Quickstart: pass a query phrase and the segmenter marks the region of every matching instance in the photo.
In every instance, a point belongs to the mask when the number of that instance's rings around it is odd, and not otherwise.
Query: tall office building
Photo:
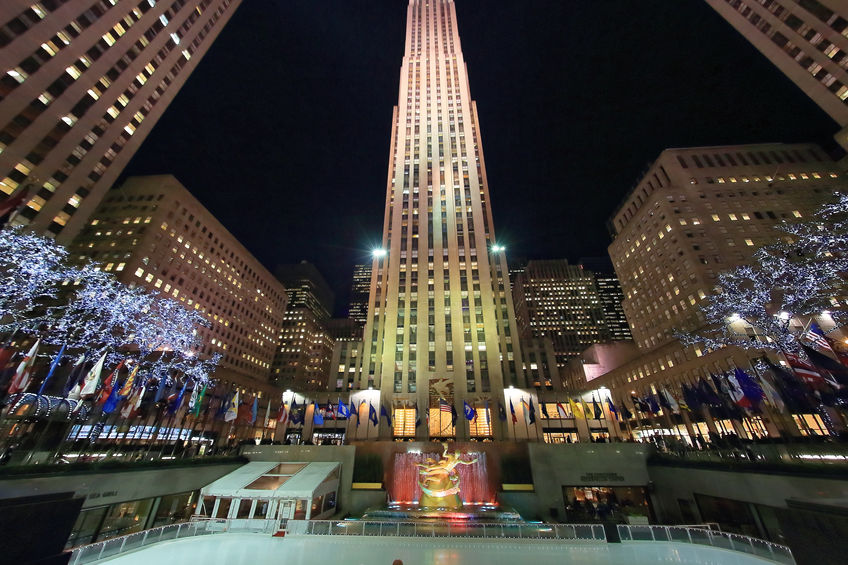
[[[556,260],[530,260],[514,281],[513,296],[517,319],[523,340],[550,337],[558,366],[563,369],[569,359],[577,356],[590,345],[611,340],[606,323],[604,311],[596,284],[594,273],[576,265],[570,265],[566,259]]]
[[[333,301],[333,294],[328,284],[314,265],[304,261],[298,264],[282,265],[275,268],[275,275],[286,288],[288,299],[287,309],[279,329],[279,346],[272,365],[270,377],[272,382],[282,388],[304,391],[326,390],[333,344],[327,328]]]
[[[442,400],[462,413],[464,400],[477,408],[481,416],[488,400],[492,411],[503,398],[504,385],[524,385],[504,249],[496,243],[476,106],[470,95],[468,77],[458,35],[455,7],[451,0],[409,0],[405,52],[401,69],[398,105],[394,108],[382,246],[373,259],[368,318],[364,332],[362,371],[354,389],[379,388],[379,402],[395,411],[394,430],[419,437],[484,437],[493,435],[487,422],[498,422],[497,414],[470,423],[460,416],[454,429],[449,410],[439,410]],[[416,403],[419,408],[430,408],[429,431],[424,417],[418,427],[409,407]],[[380,436],[387,437],[391,430],[381,418]]]
[[[610,340],[615,341],[623,341],[632,340],[632,334],[622,305],[624,297],[620,282],[615,273],[612,263],[608,257],[595,257],[591,258],[580,258],[577,263],[585,270],[591,271],[594,275],[597,290]]]
[[[631,395],[645,396],[664,388],[680,391],[680,383],[694,383],[700,376],[751,366],[750,358],[759,354],[729,348],[707,354],[698,348],[684,346],[675,338],[675,331],[694,331],[705,323],[699,308],[714,290],[718,274],[749,262],[758,247],[775,241],[781,235],[774,227],[783,221],[799,221],[809,217],[824,203],[831,200],[834,191],[847,191],[848,187],[836,163],[814,144],[760,144],[750,145],[670,149],[663,151],[639,183],[631,190],[609,222],[614,239],[608,250],[624,292],[623,306],[640,352],[593,380],[587,387],[607,386],[617,400],[628,403]],[[735,432],[744,437],[764,431],[766,423],[751,417]],[[698,424],[703,435],[716,429],[710,421]],[[846,298],[838,297],[837,308]]]
[[[181,302],[185,307],[200,312],[209,323],[208,327],[197,329],[204,344],[198,355],[208,356],[220,352],[224,357],[213,377],[254,390],[272,391],[267,378],[276,349],[279,329],[286,309],[286,293],[284,287],[172,175],[130,177],[122,186],[109,192],[79,235],[69,247],[72,259],[93,259],[124,283],[146,287]]]
[[[0,200],[23,197],[21,210],[12,223],[25,224],[67,243],[77,234],[215,39],[241,0],[65,0],[4,0],[0,5],[0,60],[4,64],[0,81]]]
[[[705,0],[711,6],[841,126],[848,127],[848,36],[848,6],[843,0]],[[848,136],[848,129],[836,136],[843,145]]]
[[[367,320],[369,297],[371,278],[371,264],[357,264],[354,268],[348,313],[348,317],[364,327]]]

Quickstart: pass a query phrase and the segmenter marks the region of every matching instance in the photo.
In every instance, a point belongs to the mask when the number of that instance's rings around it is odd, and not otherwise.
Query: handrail
[[[606,542],[606,535],[602,524],[561,524],[506,522],[414,522],[379,521],[361,520],[288,520],[286,528],[286,535],[332,535],[375,536],[447,538],[540,539],[595,542]]]
[[[780,563],[788,565],[795,565],[795,560],[789,547],[752,537],[697,527],[678,526],[642,525],[617,525],[617,531],[622,542],[632,542],[651,541],[687,543],[712,546],[751,554]]]
[[[166,525],[74,548],[68,565],[82,565],[92,563],[162,541],[204,535],[232,532],[273,533],[279,530],[280,524],[278,520],[264,519],[236,519],[192,518],[192,521]]]

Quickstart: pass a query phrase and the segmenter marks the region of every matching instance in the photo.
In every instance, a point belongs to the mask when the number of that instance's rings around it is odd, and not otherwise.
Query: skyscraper
[[[12,223],[30,225],[34,230],[54,236],[67,244],[81,228],[208,49],[241,0],[44,0],[34,3],[29,0],[4,0],[0,5],[0,59],[4,62],[0,79],[0,200],[23,197],[21,210]]]
[[[279,345],[271,368],[270,381],[282,388],[291,388],[300,391],[315,391],[325,389],[333,345],[326,326],[332,309],[333,295],[331,289],[315,266],[305,261],[297,264],[281,265],[275,269],[275,276],[285,286],[288,299],[288,305],[279,330]]]
[[[379,388],[381,402],[387,410],[395,409],[394,429],[414,430],[417,437],[485,437],[493,435],[489,422],[496,426],[497,416],[486,418],[482,412],[488,404],[492,412],[503,399],[504,385],[522,386],[524,382],[504,250],[495,238],[478,118],[460,45],[454,3],[450,0],[409,0],[405,52],[401,69],[398,105],[394,108],[382,248],[375,251],[359,381],[354,388]],[[464,401],[478,409],[479,418],[471,423],[461,416],[453,427],[450,407],[462,413]],[[409,423],[412,405],[429,409],[429,432],[422,414],[419,427]],[[387,437],[391,430],[381,418],[381,437]]]
[[[349,301],[348,318],[363,326],[367,322],[371,275],[371,264],[356,264],[354,268],[350,299]]]
[[[848,36],[848,7],[843,0],[705,0],[711,6],[843,128],[848,128]],[[848,129],[844,129],[836,137],[845,147],[848,137]]]
[[[584,269],[593,272],[600,302],[604,313],[604,317],[611,341],[623,341],[632,340],[630,329],[622,304],[625,297],[621,288],[621,284],[616,275],[612,263],[608,257],[594,257],[592,258],[582,258],[577,261]]]

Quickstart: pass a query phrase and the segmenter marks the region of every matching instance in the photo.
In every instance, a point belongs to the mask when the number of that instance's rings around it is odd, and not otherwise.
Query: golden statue
[[[441,459],[437,460],[431,457],[427,458],[425,463],[418,463],[419,471],[418,484],[422,492],[419,502],[419,508],[462,509],[462,501],[459,495],[460,489],[460,478],[455,468],[458,464],[471,465],[477,461],[477,456],[469,461],[461,461],[459,452],[449,453],[447,443],[442,443],[443,451]]]

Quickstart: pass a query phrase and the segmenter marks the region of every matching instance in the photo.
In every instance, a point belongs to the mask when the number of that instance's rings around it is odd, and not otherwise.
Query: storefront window
[[[335,508],[336,506],[336,492],[330,492],[325,495],[324,502],[322,509],[322,513]]]
[[[218,508],[215,514],[215,517],[220,518],[228,518],[229,510],[231,505],[232,499],[228,498],[220,498],[219,501]]]
[[[254,519],[262,519],[266,518],[270,502],[266,500],[257,500],[256,507],[254,513]]]
[[[194,507],[195,493],[190,492],[162,497],[159,504],[154,518],[153,527],[177,522],[187,520],[193,513]]]
[[[94,542],[94,537],[97,532],[98,527],[109,507],[101,507],[82,511],[79,515],[74,526],[65,548],[69,548]]]
[[[298,499],[297,501],[293,518],[296,520],[301,519],[301,520],[306,518],[306,511],[307,499]]]
[[[313,518],[321,513],[322,509],[323,502],[324,496],[320,496],[312,499],[311,508],[311,517]]]
[[[567,517],[569,522],[617,521],[634,524],[648,524],[651,518],[651,513],[645,488],[641,487],[614,487],[583,486],[579,487],[563,487],[563,493],[566,506]]]
[[[98,535],[98,539],[105,539],[128,534],[143,530],[151,509],[154,498],[142,500],[126,502],[110,506]]]
[[[571,431],[569,430],[558,430],[554,431],[544,431],[543,435],[545,443],[552,443],[556,444],[567,443],[575,443],[579,442],[576,430]]]
[[[245,519],[249,518],[251,508],[253,503],[253,499],[241,499],[239,505],[237,513],[235,518],[241,519]]]

